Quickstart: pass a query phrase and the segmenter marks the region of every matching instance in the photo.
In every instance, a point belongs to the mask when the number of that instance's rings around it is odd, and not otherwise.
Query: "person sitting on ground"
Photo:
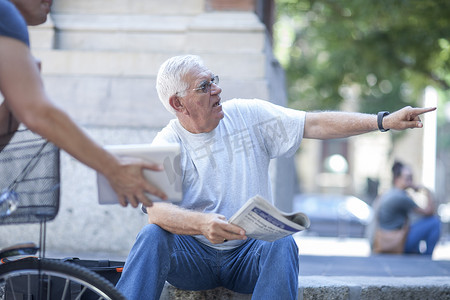
[[[198,56],[186,55],[171,58],[162,64],[158,73],[156,86],[159,97],[166,108],[177,116],[154,138],[153,144],[177,143],[181,145],[180,171],[182,175],[183,198],[179,206],[168,203],[156,203],[147,209],[149,223],[140,231],[127,259],[117,287],[128,299],[159,299],[166,280],[176,287],[188,290],[204,290],[222,286],[238,293],[252,293],[254,299],[297,299],[299,266],[298,249],[293,237],[289,236],[270,242],[248,238],[243,229],[226,221],[249,199],[258,194],[273,203],[269,174],[269,163],[272,158],[294,155],[303,138],[324,139],[341,138],[377,130],[377,116],[359,113],[329,112],[308,113],[278,106],[262,100],[235,99],[222,102],[219,78],[206,67]],[[423,127],[418,115],[434,110],[407,107],[384,117],[380,122],[384,128],[401,129]]]
[[[393,178],[393,186],[390,190],[383,194],[379,200],[379,206],[377,210],[377,222],[379,227],[384,230],[397,230],[407,225],[407,234],[405,238],[403,249],[403,253],[410,254],[423,254],[431,256],[438,241],[440,236],[440,220],[435,214],[435,206],[432,193],[427,187],[416,185],[413,180],[413,174],[411,168],[398,161],[393,164],[392,170]],[[426,198],[426,205],[422,209],[411,197],[407,191],[409,189],[416,191],[422,191]],[[426,242],[426,250],[421,253],[420,244],[421,240]],[[421,217],[414,216],[415,213]]]
[[[0,136],[6,136],[10,137],[17,128],[21,122],[32,131],[44,137],[83,163],[103,174],[108,180],[119,197],[120,203],[125,206],[129,203],[136,208],[140,202],[151,207],[152,201],[145,196],[144,192],[149,192],[161,198],[167,198],[164,193],[146,181],[142,173],[143,169],[160,171],[162,167],[140,161],[121,161],[92,140],[73,122],[69,116],[50,101],[44,89],[37,64],[30,51],[29,39],[27,25],[37,25],[46,21],[51,5],[51,0],[0,0],[0,92],[5,98],[0,105]],[[9,141],[4,139],[1,144],[5,144]]]

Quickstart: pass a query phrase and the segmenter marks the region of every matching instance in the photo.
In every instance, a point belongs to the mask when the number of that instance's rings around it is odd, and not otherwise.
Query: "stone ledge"
[[[219,31],[224,31],[239,32],[244,31],[255,32],[264,34],[265,30],[264,26],[258,18],[256,14],[252,12],[213,12],[209,13],[200,14],[194,18],[192,22],[188,25],[191,30],[206,31],[215,33]]]
[[[342,276],[299,276],[299,300],[328,299],[357,300],[385,299],[389,300],[406,299],[411,300],[434,299],[450,299],[450,282],[448,277],[400,277]],[[164,300],[187,299],[219,299],[242,300],[251,299],[251,295],[235,293],[224,288],[220,288],[204,291],[188,291],[180,290],[166,283],[160,299]]]
[[[255,14],[251,13],[232,13],[207,13],[196,16],[130,15],[86,15],[55,14],[51,15],[57,29],[55,39],[55,48],[60,49],[85,50],[110,50],[127,52],[134,51],[155,51],[163,53],[169,49],[174,52],[195,51],[218,53],[228,52],[233,53],[260,53],[264,51],[265,32],[264,27]]]
[[[166,282],[163,291],[161,295],[160,300],[173,300],[177,299],[188,300],[204,300],[215,299],[238,300],[250,300],[252,295],[246,294],[242,294],[234,292],[222,287],[215,288],[215,289],[200,291],[189,291],[178,289]]]
[[[410,300],[433,299],[450,299],[450,284],[449,277],[394,277],[350,276],[300,276],[299,289],[299,300],[320,299],[339,299],[358,300],[381,299],[406,299]]]
[[[151,14],[143,15],[93,14],[63,14],[53,13],[51,16],[58,30],[67,31],[98,31],[102,32],[115,31],[138,32],[184,32],[188,30],[206,31],[216,33],[222,31],[230,31],[234,33],[245,32],[255,32],[264,34],[265,28],[258,18],[257,15],[251,12],[212,12],[199,14],[195,16],[177,15],[161,15]]]
[[[250,32],[233,32],[229,31],[219,32],[213,35],[205,31],[171,32],[164,33],[152,31],[146,32],[139,32],[111,31],[107,32],[93,31],[58,31],[55,37],[55,48],[63,50],[104,51],[131,52],[146,52],[167,53],[169,48],[171,53],[196,52],[225,53],[232,54],[241,53],[256,54],[263,53],[265,37],[263,34],[257,34]]]
[[[53,2],[52,12],[57,13],[64,13],[83,14],[87,12],[91,14],[103,13],[114,14],[171,14],[169,15],[178,14],[188,15],[200,13],[204,11],[204,0],[172,0],[170,5],[168,5],[166,0],[153,0],[149,1],[135,0],[110,0],[107,2],[99,0],[58,0]]]
[[[64,32],[71,31],[87,32],[92,31],[96,31],[101,33],[123,31],[128,33],[131,32],[159,32],[163,33],[172,32],[185,32],[189,24],[192,22],[193,16],[171,15],[170,16],[158,15],[119,15],[97,14],[59,14],[53,13],[51,17],[55,23],[55,27]]]
[[[99,76],[103,75],[108,76],[134,76],[155,77],[161,64],[168,58],[174,55],[178,55],[183,53],[162,53],[140,52],[131,52],[127,53],[110,51],[81,51],[59,50],[50,50],[38,49],[33,52],[34,56],[42,60],[46,64],[42,71],[43,75],[92,75]],[[263,52],[250,54],[242,53],[224,53],[212,54],[210,53],[200,54],[206,65],[210,69],[220,73],[222,77],[236,78],[236,76],[242,79],[260,79],[265,77],[265,56]]]

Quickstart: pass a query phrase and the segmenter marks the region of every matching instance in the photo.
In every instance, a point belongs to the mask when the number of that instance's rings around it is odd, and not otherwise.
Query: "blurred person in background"
[[[58,146],[83,163],[101,173],[106,177],[115,191],[118,195],[121,205],[125,206],[129,203],[135,208],[140,202],[147,206],[152,206],[152,201],[145,196],[144,192],[148,192],[162,198],[167,198],[164,194],[145,180],[142,173],[143,169],[160,170],[160,166],[149,164],[139,160],[127,161],[121,161],[96,143],[81,130],[67,114],[53,104],[47,96],[39,71],[39,67],[31,53],[27,25],[37,25],[45,22],[53,0],[0,0],[0,92],[4,98],[0,105],[0,134],[2,147],[6,145],[12,135],[22,123],[31,130]]]
[[[405,236],[403,249],[403,253],[408,254],[423,254],[431,256],[440,236],[440,220],[435,214],[435,205],[432,192],[426,187],[415,184],[413,180],[413,174],[410,167],[396,160],[392,168],[393,180],[393,187],[380,197],[377,212],[377,219],[378,225],[381,230],[390,231],[405,229]],[[409,189],[423,193],[426,199],[424,207],[419,206],[413,199],[407,191]],[[426,245],[426,250],[421,252],[420,245],[421,241],[425,241]]]

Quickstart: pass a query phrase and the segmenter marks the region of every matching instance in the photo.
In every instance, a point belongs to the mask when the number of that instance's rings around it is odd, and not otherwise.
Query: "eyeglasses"
[[[217,85],[219,84],[219,77],[216,75],[210,78],[212,79],[209,81],[203,81],[197,88],[191,89],[194,91],[201,91],[202,93],[206,93],[210,92],[211,88],[211,86],[213,83]],[[177,94],[182,93],[189,90],[190,89],[181,92],[177,92]]]

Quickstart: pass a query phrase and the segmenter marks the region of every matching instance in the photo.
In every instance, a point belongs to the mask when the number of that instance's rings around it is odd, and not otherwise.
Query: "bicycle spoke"
[[[29,273],[27,276],[27,292],[28,296],[27,298],[28,300],[32,300],[31,293],[31,276]]]
[[[63,293],[63,297],[62,295],[61,299],[65,299],[66,296],[70,286],[70,280],[68,279],[66,279],[64,288]]]
[[[47,276],[47,281],[48,279],[47,286],[47,300],[51,300],[50,299],[51,292],[50,294],[51,287],[50,285],[51,281],[51,276],[49,276],[51,275]]]
[[[15,296],[15,291],[13,283],[11,279],[9,279],[9,283],[11,290],[13,294],[13,300],[17,300]],[[6,290],[5,288],[5,292],[6,294]]]

